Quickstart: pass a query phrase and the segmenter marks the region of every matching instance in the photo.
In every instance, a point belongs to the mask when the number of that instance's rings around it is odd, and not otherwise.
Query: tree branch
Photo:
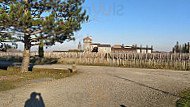
[[[37,43],[35,44],[31,44],[31,46],[35,46],[40,44],[41,43]]]
[[[40,31],[37,31],[29,34],[32,35],[38,34],[42,32],[42,30],[38,30]]]

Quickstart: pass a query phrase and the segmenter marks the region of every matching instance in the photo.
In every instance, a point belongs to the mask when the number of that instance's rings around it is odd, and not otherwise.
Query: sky
[[[82,25],[82,30],[75,33],[76,40],[74,41],[66,42],[62,44],[58,44],[58,43],[54,46],[45,49],[46,51],[76,49],[79,42],[82,42],[83,38],[87,36],[92,36],[93,42],[98,43],[102,43],[114,45],[115,44],[119,44],[130,45],[137,44],[138,46],[143,45],[144,47],[153,45],[155,51],[171,51],[173,46],[179,41],[179,43],[183,43],[190,42],[190,0],[87,0],[83,5],[84,9],[86,9],[88,14],[89,14],[90,18],[89,22]],[[37,47],[33,47],[31,51],[38,51]]]

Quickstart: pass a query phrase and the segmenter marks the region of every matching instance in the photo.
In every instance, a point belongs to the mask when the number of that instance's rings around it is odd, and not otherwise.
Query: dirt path
[[[44,103],[46,107],[121,107],[121,105],[129,107],[175,107],[175,101],[179,98],[178,93],[186,88],[190,88],[190,72],[180,71],[159,70],[145,69],[134,69],[124,68],[106,67],[78,66],[80,73],[71,77],[66,78],[58,80],[49,81],[37,83],[29,84],[23,87],[3,92],[0,92],[0,107],[23,107],[27,99],[29,99],[32,92],[36,92],[41,93]],[[54,65],[54,67],[64,67],[66,66],[60,65]]]

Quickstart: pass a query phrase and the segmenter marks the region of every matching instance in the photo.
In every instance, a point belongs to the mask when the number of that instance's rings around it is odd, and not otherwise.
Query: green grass
[[[46,78],[50,78],[57,79],[64,78],[70,76],[71,76],[76,73],[70,73],[70,71],[68,70],[59,70],[51,69],[53,70],[49,69],[42,69],[34,68],[32,72],[21,73],[20,71],[20,67],[8,67],[8,69],[6,70],[1,70],[0,68],[0,91],[3,91],[12,89],[25,85],[27,81],[39,79]]]
[[[181,98],[176,102],[176,107],[190,107],[190,88],[189,90],[182,92],[180,95]]]

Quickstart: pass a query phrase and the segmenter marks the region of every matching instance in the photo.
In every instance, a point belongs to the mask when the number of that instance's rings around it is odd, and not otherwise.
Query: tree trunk
[[[30,60],[30,49],[25,48],[23,54],[23,58],[22,63],[21,72],[28,72]]]

